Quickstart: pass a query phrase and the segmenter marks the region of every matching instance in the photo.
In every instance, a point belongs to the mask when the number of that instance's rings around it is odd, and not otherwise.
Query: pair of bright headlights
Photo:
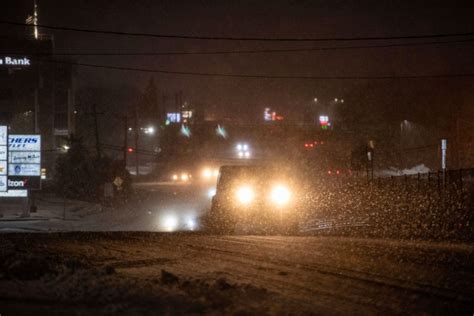
[[[269,196],[270,201],[278,206],[283,206],[289,203],[291,196],[291,192],[287,186],[281,185],[275,185],[271,190]],[[255,192],[251,186],[241,186],[235,191],[237,201],[242,204],[247,205],[253,202],[255,198]]]
[[[218,178],[217,177],[219,173],[219,169],[216,169],[206,168],[202,170],[202,174],[203,178],[207,179],[216,178]]]

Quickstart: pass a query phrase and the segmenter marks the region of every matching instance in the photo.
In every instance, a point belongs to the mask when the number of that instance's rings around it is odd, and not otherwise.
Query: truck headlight
[[[203,177],[206,179],[208,179],[212,177],[212,170],[208,168],[205,168],[202,173]]]
[[[273,203],[279,206],[287,205],[291,198],[291,192],[286,186],[282,185],[276,185],[276,186],[272,188],[270,198]]]
[[[248,204],[252,202],[254,198],[254,192],[252,188],[248,186],[241,186],[243,187],[239,187],[236,191],[236,197],[239,202],[243,204]]]

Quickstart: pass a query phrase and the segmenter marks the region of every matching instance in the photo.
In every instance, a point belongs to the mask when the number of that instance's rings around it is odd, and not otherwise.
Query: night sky
[[[154,1],[38,0],[40,24],[118,31],[192,35],[248,37],[324,37],[389,36],[420,34],[474,32],[474,1],[468,1],[246,1]],[[468,73],[474,73],[474,42],[405,47],[281,53],[177,56],[75,56],[78,62],[167,70],[248,74],[313,76],[354,76]],[[362,80],[317,80],[313,81],[215,78],[154,74],[160,93],[173,93],[181,89],[187,101],[225,109],[239,109],[246,113],[259,113],[263,107],[270,106],[288,112],[299,109],[316,97],[323,101],[342,96],[349,102],[364,102],[355,99],[361,90],[374,95],[381,103],[393,105],[418,103],[435,108],[444,106],[457,95],[455,89],[462,90],[461,102],[473,102],[473,78],[439,80],[388,80],[377,82]],[[144,38],[59,31],[41,30],[55,34],[57,52],[74,52],[89,53],[239,50],[344,46],[411,42],[407,40],[375,42],[303,43],[288,42],[240,42]],[[107,70],[101,70],[79,67],[79,84],[82,90],[91,87],[110,89],[143,88],[152,74]],[[10,8],[1,10],[0,19],[22,22],[32,10],[33,0],[9,1]],[[0,25],[1,35],[24,32],[21,27]]]

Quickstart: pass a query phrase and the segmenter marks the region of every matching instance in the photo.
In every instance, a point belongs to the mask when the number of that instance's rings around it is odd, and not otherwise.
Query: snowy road
[[[253,314],[269,313],[324,314],[432,313],[437,314],[466,313],[470,315],[474,310],[474,246],[465,244],[383,240],[334,237],[209,236],[192,233],[146,233],[130,232],[84,233],[75,232],[43,234],[3,234],[0,240],[2,277],[0,281],[0,313],[7,316],[16,312],[33,312],[125,313],[234,313],[241,312]]]

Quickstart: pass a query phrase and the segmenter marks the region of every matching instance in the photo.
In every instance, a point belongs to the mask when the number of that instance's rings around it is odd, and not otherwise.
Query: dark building
[[[43,35],[19,38],[0,37],[0,123],[10,126],[10,133],[23,134],[37,133],[42,135],[43,166],[47,168],[49,174],[53,169],[54,163],[58,154],[64,153],[67,149],[67,138],[74,133],[75,99],[75,68],[70,62],[54,58],[54,40],[52,36]]]

